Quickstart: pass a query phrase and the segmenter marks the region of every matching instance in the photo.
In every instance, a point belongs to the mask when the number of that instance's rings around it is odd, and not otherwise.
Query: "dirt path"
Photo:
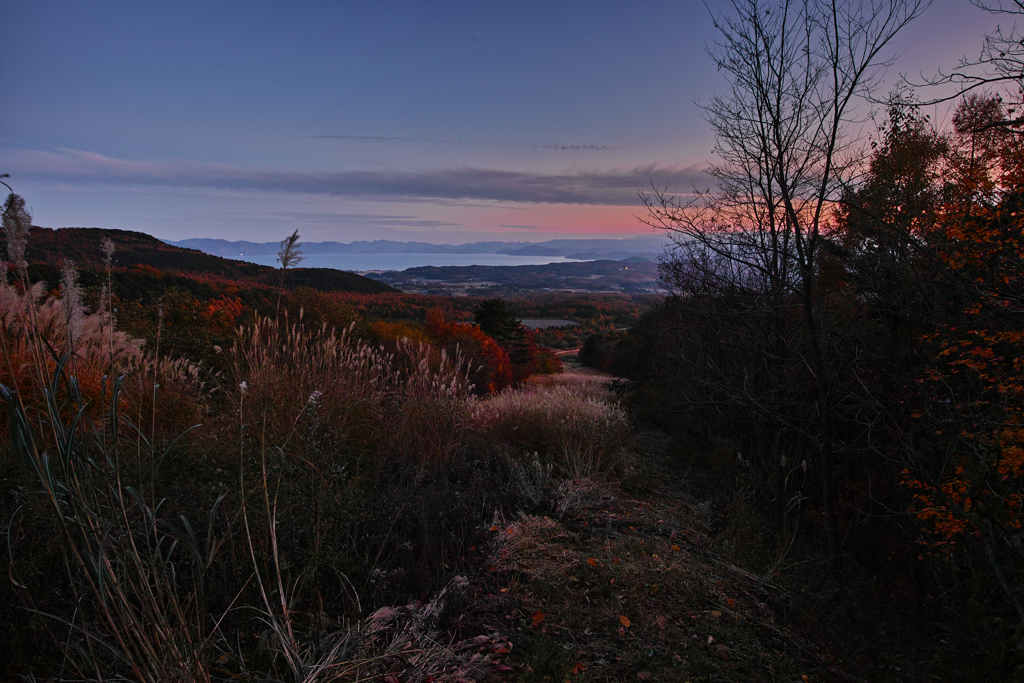
[[[686,495],[679,484],[683,475],[672,463],[665,434],[645,432],[636,436],[635,452],[614,484],[564,484],[550,492],[552,513],[504,521],[490,528],[491,544],[479,557],[486,566],[471,586],[472,598],[464,618],[480,632],[502,634],[502,653],[482,644],[481,656],[495,657],[509,681],[797,681],[847,680],[820,651],[782,626],[775,618],[770,604],[777,591],[761,578],[723,561],[707,534],[709,506]]]

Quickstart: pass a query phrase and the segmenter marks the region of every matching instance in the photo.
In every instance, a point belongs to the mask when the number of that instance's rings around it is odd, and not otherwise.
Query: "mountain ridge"
[[[32,226],[25,257],[30,264],[54,267],[64,259],[71,257],[79,268],[101,271],[104,266],[103,238],[111,239],[115,247],[112,259],[113,267],[129,269],[140,266],[192,276],[212,275],[255,285],[277,287],[281,272],[275,268],[227,258],[166,242],[142,232],[99,228],[47,228]],[[288,268],[284,284],[286,288],[308,286],[327,291],[344,291],[362,293],[389,293],[397,291],[387,285],[349,272],[325,268],[300,268]]]
[[[585,239],[560,239],[537,242],[480,241],[455,245],[385,240],[342,242],[303,242],[301,248],[305,254],[368,254],[391,253],[445,254],[484,254],[488,253],[514,255],[533,254],[565,257],[577,253],[586,253],[591,258],[607,258],[612,255],[649,257],[661,252],[667,242],[661,235],[641,235],[635,237],[620,239],[601,238]],[[276,255],[280,247],[278,242],[233,241],[211,238],[190,238],[176,241],[164,240],[167,244],[201,251],[208,254],[236,259],[246,256],[261,256]]]

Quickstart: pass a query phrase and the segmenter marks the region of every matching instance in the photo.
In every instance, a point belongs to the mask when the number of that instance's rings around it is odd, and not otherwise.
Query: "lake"
[[[329,268],[348,271],[397,270],[423,266],[507,266],[540,265],[555,263],[576,263],[580,260],[546,256],[513,256],[502,254],[429,254],[407,253],[382,253],[378,254],[307,254],[300,263],[299,267]],[[277,257],[272,255],[258,256],[248,256],[240,255],[234,258],[257,264],[278,267]]]

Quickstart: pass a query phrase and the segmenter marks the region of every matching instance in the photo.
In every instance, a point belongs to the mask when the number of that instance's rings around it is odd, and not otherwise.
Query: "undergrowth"
[[[306,681],[354,680],[405,671],[403,680],[475,680],[500,670],[499,656],[484,660],[470,656],[497,634],[462,632],[461,593],[493,519],[511,517],[547,497],[566,497],[560,482],[600,477],[614,467],[628,436],[628,421],[607,395],[595,389],[531,386],[483,399],[475,398],[464,358],[406,342],[388,350],[354,338],[351,329],[308,328],[265,319],[239,329],[220,373],[186,359],[161,357],[158,334],[152,349],[116,330],[116,316],[105,294],[91,313],[79,301],[73,267],[67,266],[59,294],[29,286],[24,267],[0,281],[1,382],[9,419],[0,476],[9,580],[0,591],[0,671],[53,680]]]

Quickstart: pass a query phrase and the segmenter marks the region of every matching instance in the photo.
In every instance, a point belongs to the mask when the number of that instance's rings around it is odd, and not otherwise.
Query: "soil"
[[[633,453],[622,472],[603,483],[581,482],[563,484],[554,493],[553,513],[498,521],[490,528],[490,546],[479,549],[480,575],[470,581],[466,610],[460,618],[462,631],[501,635],[481,643],[479,654],[493,662],[495,676],[516,681],[810,681],[855,680],[841,671],[832,655],[782,624],[774,609],[784,591],[766,579],[726,562],[709,533],[710,505],[685,493],[685,474],[673,465],[667,435],[655,431],[637,434]]]

